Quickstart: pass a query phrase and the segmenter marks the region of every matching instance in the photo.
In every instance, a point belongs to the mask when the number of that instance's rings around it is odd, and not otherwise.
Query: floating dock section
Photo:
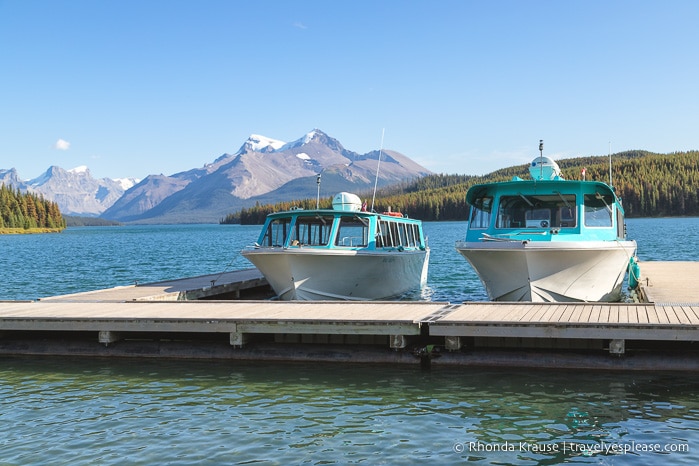
[[[0,354],[192,358],[242,360],[380,362],[428,365],[473,365],[563,368],[674,370],[699,370],[699,354],[693,343],[699,340],[699,301],[690,294],[672,295],[675,301],[636,303],[505,303],[471,302],[464,303],[428,302],[285,302],[245,298],[248,291],[253,298],[265,292],[266,283],[255,269],[232,273],[53,297],[30,302],[0,302]],[[651,296],[663,286],[662,267],[677,272],[677,267],[659,265],[654,271],[642,264],[642,295]],[[682,262],[683,276],[699,272],[699,264]]]

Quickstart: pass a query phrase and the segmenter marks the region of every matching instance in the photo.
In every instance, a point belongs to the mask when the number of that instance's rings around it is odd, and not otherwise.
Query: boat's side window
[[[376,248],[391,248],[401,246],[407,248],[415,248],[420,246],[420,234],[418,226],[416,224],[384,220],[378,221],[378,229],[376,239]]]
[[[368,220],[357,217],[342,216],[341,218],[335,243],[336,246],[355,247],[366,247],[368,242]]]
[[[408,226],[404,223],[398,223],[397,226],[399,230],[399,244],[404,247],[405,247],[409,246],[406,228]]]
[[[290,230],[291,217],[285,217],[283,218],[275,219],[270,222],[266,230],[262,240],[262,245],[270,247],[281,247],[284,245]]]
[[[612,218],[612,210],[613,200],[611,195],[601,195],[598,193],[593,194],[586,194],[584,197],[584,221],[586,226],[595,227],[610,227],[613,225]]]
[[[406,225],[407,233],[407,244],[405,244],[409,247],[417,247],[417,242],[415,234],[416,234],[415,227],[416,229],[416,225],[412,224],[408,224]]]
[[[469,226],[470,229],[485,229],[489,227],[491,216],[492,203],[493,197],[483,197],[478,199],[472,207]]]
[[[333,216],[299,216],[296,221],[293,230],[291,238],[291,245],[306,246],[325,246],[329,243],[331,230],[333,225]]]
[[[394,247],[398,245],[398,237],[395,222],[389,222],[385,220],[379,220],[379,228],[376,243],[376,247]]]
[[[626,238],[626,227],[624,219],[624,215],[621,208],[617,208],[616,213],[617,211],[617,236],[620,238]]]
[[[420,236],[420,230],[417,224],[412,224],[413,235],[414,239],[414,247],[418,247],[422,246],[422,244]]]

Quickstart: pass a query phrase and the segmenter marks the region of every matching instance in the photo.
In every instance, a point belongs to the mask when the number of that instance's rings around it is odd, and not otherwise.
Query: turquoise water
[[[0,420],[2,427],[0,465],[53,464],[451,464],[697,464],[699,457],[699,374],[433,368],[348,365],[290,364],[190,361],[0,357]],[[206,225],[74,228],[58,235],[0,236],[0,299],[35,299],[43,296],[250,267],[237,251],[256,240],[258,227]],[[428,288],[414,298],[456,302],[486,298],[474,273],[452,246],[464,235],[464,223],[427,223],[426,228],[432,250]],[[699,260],[695,245],[699,242],[699,219],[629,219],[629,236],[638,240],[640,260]]]
[[[240,250],[256,241],[260,226],[222,225],[156,225],[150,226],[95,227],[70,228],[60,234],[34,235],[0,235],[0,299],[35,299],[47,296],[206,274],[253,267],[239,254]],[[488,299],[486,294],[471,267],[454,249],[454,243],[465,236],[465,222],[429,222],[424,225],[431,253],[427,288],[408,297],[414,299],[457,302]],[[699,218],[678,219],[628,219],[628,237],[638,240],[640,260],[699,260]]]
[[[699,458],[699,399],[695,396],[699,381],[696,375],[440,369],[427,372],[414,368],[341,365],[143,361],[133,364],[113,360],[51,361],[29,358],[0,358],[0,394],[3,406],[0,416],[3,426],[1,465],[58,464],[84,465],[103,464],[310,464],[514,464],[525,465],[548,464],[695,464]]]

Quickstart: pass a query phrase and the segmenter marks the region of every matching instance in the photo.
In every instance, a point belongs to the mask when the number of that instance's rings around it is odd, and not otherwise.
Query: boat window
[[[377,237],[377,247],[395,247],[400,245],[399,240],[400,242],[397,226],[395,222],[391,222],[384,220],[379,220],[379,231]]]
[[[496,224],[496,228],[572,228],[577,226],[576,203],[576,195],[555,193],[543,195],[526,195],[501,196]]]
[[[357,217],[352,217],[345,216],[341,217],[337,237],[335,243],[338,246],[353,247],[366,247],[368,242],[368,226],[365,222],[367,221]]]
[[[420,229],[417,224],[412,224],[412,228],[414,236],[414,246],[417,247],[421,247],[422,245],[422,240],[420,234]]]
[[[626,227],[624,219],[624,214],[621,208],[617,208],[616,213],[617,213],[616,218],[617,216],[617,236],[620,238],[626,238]]]
[[[282,247],[284,244],[289,233],[289,229],[291,221],[291,217],[284,217],[282,218],[274,219],[269,224],[264,234],[262,241],[262,246],[275,247]]]
[[[418,225],[411,223],[399,222],[387,220],[379,220],[376,238],[376,247],[381,248],[383,247],[388,248],[401,246],[407,248],[416,248],[420,246],[420,234]]]
[[[594,194],[586,194],[584,197],[585,225],[593,227],[611,227],[613,223],[611,206],[613,203],[612,195],[601,195],[597,193]]]
[[[333,223],[333,216],[299,216],[295,223],[291,238],[291,245],[296,246],[324,246],[328,244]]]
[[[490,223],[493,197],[482,197],[477,199],[476,200],[472,207],[469,225],[469,229],[485,229],[489,227]]]
[[[404,223],[398,223],[397,225],[399,232],[399,244],[405,247],[408,246],[408,242],[407,235],[406,226],[408,226]]]
[[[416,225],[414,224],[408,224],[406,225],[407,233],[407,243],[406,245],[410,247],[417,247],[418,242],[415,235],[416,233]]]

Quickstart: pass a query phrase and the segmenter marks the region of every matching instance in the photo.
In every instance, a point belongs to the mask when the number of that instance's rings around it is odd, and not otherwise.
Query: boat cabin
[[[543,166],[540,171],[533,162],[530,171],[534,179],[525,181],[518,177],[509,182],[489,183],[471,187],[467,194],[467,201],[471,208],[466,241],[477,241],[487,239],[546,241],[605,240],[622,239],[626,237],[623,208],[619,199],[608,185],[602,182],[569,180],[562,179],[558,167]]]
[[[357,196],[349,193],[339,193],[333,200],[333,209],[320,209],[308,210],[298,209],[271,214],[267,218],[258,241],[259,247],[301,248],[306,247],[337,249],[400,249],[425,249],[426,245],[420,221],[408,218],[396,212],[375,213],[363,210],[361,202]]]

